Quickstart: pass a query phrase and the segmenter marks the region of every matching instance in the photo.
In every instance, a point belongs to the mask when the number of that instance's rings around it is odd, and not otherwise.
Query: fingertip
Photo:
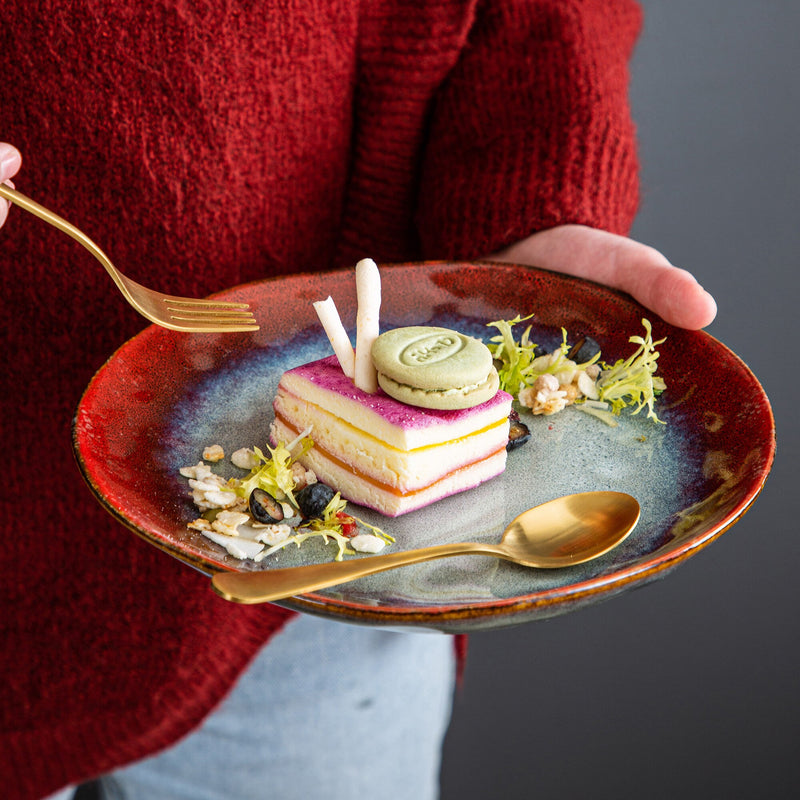
[[[12,145],[4,142],[0,142],[0,182],[4,182],[16,174],[21,165],[21,153]]]
[[[695,300],[692,304],[684,307],[676,317],[675,324],[683,328],[690,330],[700,330],[711,324],[715,318],[717,313],[717,306],[713,297],[708,293],[704,291]]]
[[[691,330],[699,330],[709,325],[715,319],[717,312],[717,305],[714,297],[699,284],[692,274],[684,270],[677,269],[673,274],[674,285],[673,291],[666,294],[666,302],[663,315],[666,321],[679,327]]]
[[[697,328],[703,328],[711,324],[716,317],[718,309],[717,303],[711,294],[701,287],[703,294],[704,307],[699,318],[702,323]]]

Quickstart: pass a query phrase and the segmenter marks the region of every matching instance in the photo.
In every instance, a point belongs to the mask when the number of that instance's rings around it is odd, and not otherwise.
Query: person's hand
[[[17,172],[21,165],[21,156],[18,150],[11,145],[0,141],[0,183],[8,182],[10,185],[10,180]],[[1,227],[7,218],[9,204],[4,199],[0,199],[0,225]]]
[[[492,255],[491,259],[530,265],[591,280],[626,292],[670,324],[689,329],[701,329],[713,321],[717,308],[713,297],[703,289],[689,272],[674,266],[657,250],[628,238],[581,225],[563,225],[539,232]]]

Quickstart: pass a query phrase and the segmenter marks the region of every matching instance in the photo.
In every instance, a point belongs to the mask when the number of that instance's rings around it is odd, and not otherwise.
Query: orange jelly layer
[[[351,472],[360,479],[374,486],[387,493],[401,497],[411,497],[420,492],[428,490],[432,486],[448,477],[447,475],[432,483],[414,490],[404,492],[369,476],[357,472],[352,465],[345,462],[327,449],[315,443],[314,448],[336,465]],[[276,413],[276,418],[297,437],[301,433],[298,429],[279,413]],[[458,469],[463,469],[500,453],[505,447],[501,447],[489,454],[473,461],[460,465]]]

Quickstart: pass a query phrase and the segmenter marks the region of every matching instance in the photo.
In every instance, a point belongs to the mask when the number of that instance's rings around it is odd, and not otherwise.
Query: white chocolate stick
[[[354,377],[354,371],[355,353],[349,338],[342,323],[333,299],[329,296],[323,301],[314,302],[313,306],[327,335],[344,374],[351,379]]]
[[[371,354],[372,345],[379,334],[379,315],[381,300],[381,286],[378,268],[373,259],[363,259],[356,264],[356,285],[358,309],[357,314],[355,362],[354,382],[357,388],[369,393],[375,393],[377,389],[377,373],[373,365]]]

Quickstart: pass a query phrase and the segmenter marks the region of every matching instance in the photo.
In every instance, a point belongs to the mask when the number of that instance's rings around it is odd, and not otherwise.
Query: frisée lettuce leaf
[[[512,328],[534,315],[522,318],[518,316],[512,320],[501,320],[490,322],[487,326],[496,327],[501,334],[492,338],[489,347],[497,367],[500,384],[500,388],[516,397],[521,389],[534,384],[540,375],[549,374],[555,375],[567,371],[584,370],[599,360],[599,353],[584,363],[578,364],[569,359],[570,346],[567,341],[568,337],[566,329],[562,328],[562,340],[559,346],[550,353],[536,353],[538,345],[530,341],[531,326],[527,327],[517,342],[514,337]]]
[[[655,376],[659,354],[655,348],[665,342],[665,337],[655,342],[652,337],[652,327],[648,319],[641,319],[646,332],[644,336],[630,336],[629,342],[637,344],[638,348],[629,358],[617,360],[612,366],[605,365],[596,384],[600,399],[610,404],[612,412],[617,415],[626,407],[634,406],[631,414],[638,414],[643,408],[647,408],[647,417],[658,423],[664,423],[655,413],[654,406],[656,398],[666,387],[665,381],[659,376]]]
[[[500,334],[491,338],[488,345],[496,365],[500,381],[500,387],[518,399],[521,390],[533,386],[542,375],[548,374],[560,376],[578,371],[585,372],[589,366],[596,364],[600,371],[595,383],[596,394],[591,395],[592,413],[611,425],[610,415],[617,416],[627,407],[635,415],[647,408],[647,418],[662,424],[654,409],[656,398],[666,387],[664,380],[656,374],[659,353],[656,348],[666,340],[653,341],[651,323],[646,319],[641,319],[646,333],[630,337],[628,341],[639,346],[628,358],[617,360],[613,365],[600,361],[600,352],[585,363],[577,364],[570,359],[567,331],[562,327],[562,342],[552,353],[537,354],[538,345],[531,341],[532,326],[527,326],[519,338],[515,338],[513,328],[531,318],[518,316],[513,319],[489,322],[486,326],[496,328]],[[585,397],[577,400],[576,404],[584,404],[590,401]]]
[[[248,497],[254,488],[259,488],[278,498],[286,498],[293,506],[297,506],[293,493],[295,486],[295,478],[292,471],[292,464],[310,450],[313,445],[313,440],[307,436],[299,441],[300,449],[294,456],[287,445],[281,442],[275,447],[266,446],[270,454],[268,458],[259,447],[252,448],[260,464],[253,469],[247,477],[236,482],[235,491],[240,497]]]
[[[498,372],[501,389],[516,397],[521,389],[528,383],[532,363],[536,357],[536,349],[538,345],[530,341],[531,325],[526,328],[518,341],[513,337],[513,327],[531,318],[533,314],[524,317],[518,316],[511,320],[499,320],[487,323],[487,327],[496,327],[500,334],[491,339],[490,349],[494,360],[498,365]]]
[[[297,511],[299,506],[294,494],[296,487],[296,477],[292,468],[293,464],[314,446],[313,438],[303,434],[289,444],[280,442],[274,447],[267,445],[268,456],[258,447],[251,448],[259,462],[244,479],[231,479],[228,485],[239,497],[248,498],[254,489],[259,488],[281,501],[285,500]],[[394,537],[368,524],[346,512],[347,503],[337,491],[319,517],[305,520],[300,524],[295,524],[292,534],[260,553],[255,560],[259,560],[291,544],[299,546],[310,538],[321,538],[326,544],[332,541],[337,547],[336,560],[341,560],[345,554],[350,555],[356,553],[349,545],[349,540],[355,535],[358,526],[368,529],[376,536],[388,543],[394,542]]]

